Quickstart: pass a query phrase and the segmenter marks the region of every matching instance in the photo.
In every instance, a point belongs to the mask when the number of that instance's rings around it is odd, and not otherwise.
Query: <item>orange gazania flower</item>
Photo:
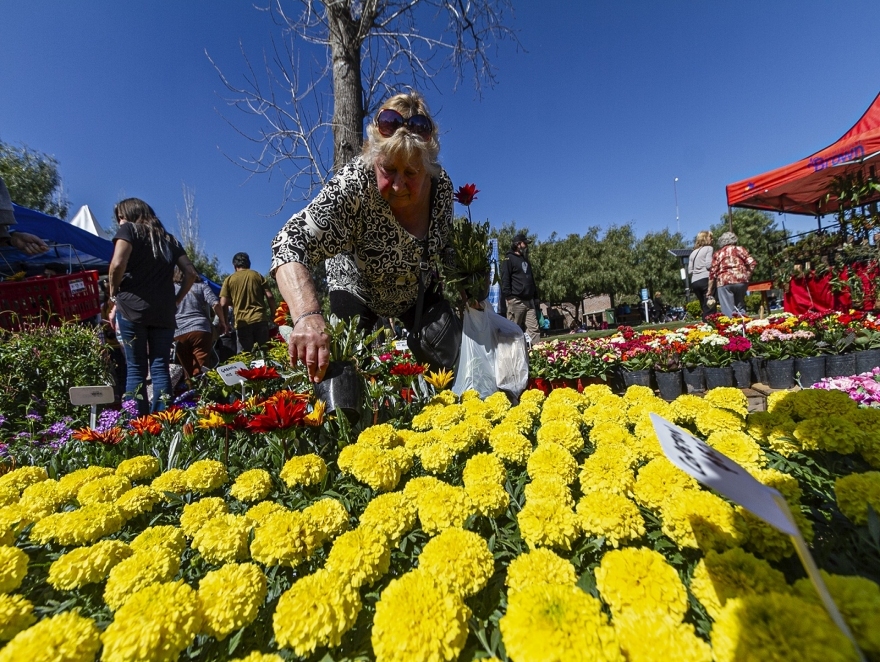
[[[291,403],[302,402],[307,402],[309,399],[309,395],[305,393],[298,393],[288,390],[277,391],[277,392],[265,400],[264,405],[274,404],[280,401],[286,401]]]
[[[161,432],[162,427],[161,423],[152,416],[146,415],[131,420],[130,425],[132,431],[139,435],[146,433],[157,435]]]
[[[86,427],[73,432],[72,437],[80,441],[101,443],[107,445],[116,445],[124,438],[124,434],[121,428],[117,427],[111,428],[105,432],[99,432],[96,430]]]
[[[247,424],[247,429],[252,432],[264,432],[281,431],[303,425],[307,405],[305,401],[294,401],[286,399],[279,399],[274,402],[265,404],[265,412],[252,418]]]
[[[165,424],[176,424],[183,418],[184,412],[182,408],[175,406],[163,411],[153,414],[152,417],[155,421]]]

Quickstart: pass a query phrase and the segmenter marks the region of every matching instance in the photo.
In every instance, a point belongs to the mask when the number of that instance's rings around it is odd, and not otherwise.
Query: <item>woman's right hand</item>
[[[325,331],[326,323],[322,315],[310,315],[298,321],[289,337],[288,346],[291,363],[295,366],[298,361],[302,362],[307,369],[310,381],[314,383],[320,382],[323,378],[329,363],[329,336]]]

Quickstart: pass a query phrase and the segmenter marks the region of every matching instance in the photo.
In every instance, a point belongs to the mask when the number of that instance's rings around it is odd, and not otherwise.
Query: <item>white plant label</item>
[[[71,404],[79,406],[84,405],[89,405],[106,404],[114,402],[115,398],[114,390],[112,386],[85,386],[81,387],[70,387],[69,394]]]
[[[247,369],[247,366],[241,361],[236,362],[217,367],[217,371],[226,385],[233,385],[241,383],[245,381],[243,377],[237,374],[239,370]]]

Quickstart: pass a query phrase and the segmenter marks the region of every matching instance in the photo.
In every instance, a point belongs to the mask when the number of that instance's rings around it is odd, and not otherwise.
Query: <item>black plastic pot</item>
[[[880,349],[870,349],[853,352],[856,360],[856,373],[859,374],[873,370],[876,367],[880,366]]]
[[[783,359],[781,360],[767,360],[766,364],[767,378],[767,386],[773,389],[790,389],[794,384],[794,359]]]
[[[654,375],[656,380],[661,399],[672,401],[682,394],[683,381],[682,376],[682,370],[671,372],[663,372],[655,371]]]
[[[628,371],[624,370],[622,374],[623,381],[625,389],[635,385],[650,387],[651,385],[651,369],[647,369],[643,370]]]
[[[825,370],[826,356],[801,357],[794,360],[794,372],[796,373],[798,382],[803,389],[811,386],[825,377]]]
[[[687,367],[683,368],[683,378],[686,389],[686,393],[703,393],[706,389],[703,366],[695,366],[693,367]]]
[[[857,374],[856,365],[856,358],[854,354],[840,354],[838,355],[829,355],[825,357],[825,373],[826,377],[840,377],[851,376]]]
[[[707,391],[715,388],[724,387],[729,387],[733,386],[733,371],[731,367],[704,367],[704,374]]]
[[[742,389],[751,387],[752,383],[751,378],[752,367],[748,361],[734,361],[731,366],[733,370],[734,382],[737,387]]]
[[[767,384],[768,379],[766,371],[766,359],[762,357],[753,357],[748,360],[751,366],[753,383]]]
[[[352,424],[360,418],[363,398],[363,391],[362,380],[353,363],[340,361],[341,362],[330,362],[324,378],[321,382],[315,385],[315,396],[326,403],[326,413],[337,411],[343,412]]]

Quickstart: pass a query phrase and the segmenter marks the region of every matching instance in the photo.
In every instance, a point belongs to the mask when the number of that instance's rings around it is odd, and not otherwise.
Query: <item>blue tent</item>
[[[113,253],[113,243],[74,226],[57,218],[18,205],[12,204],[17,223],[12,229],[37,235],[51,247],[47,253],[34,256],[24,254],[11,247],[0,247],[0,274],[7,275],[23,270],[31,272],[40,270],[49,264],[63,264],[66,270],[78,270],[80,263],[85,267],[93,269],[107,268]]]

